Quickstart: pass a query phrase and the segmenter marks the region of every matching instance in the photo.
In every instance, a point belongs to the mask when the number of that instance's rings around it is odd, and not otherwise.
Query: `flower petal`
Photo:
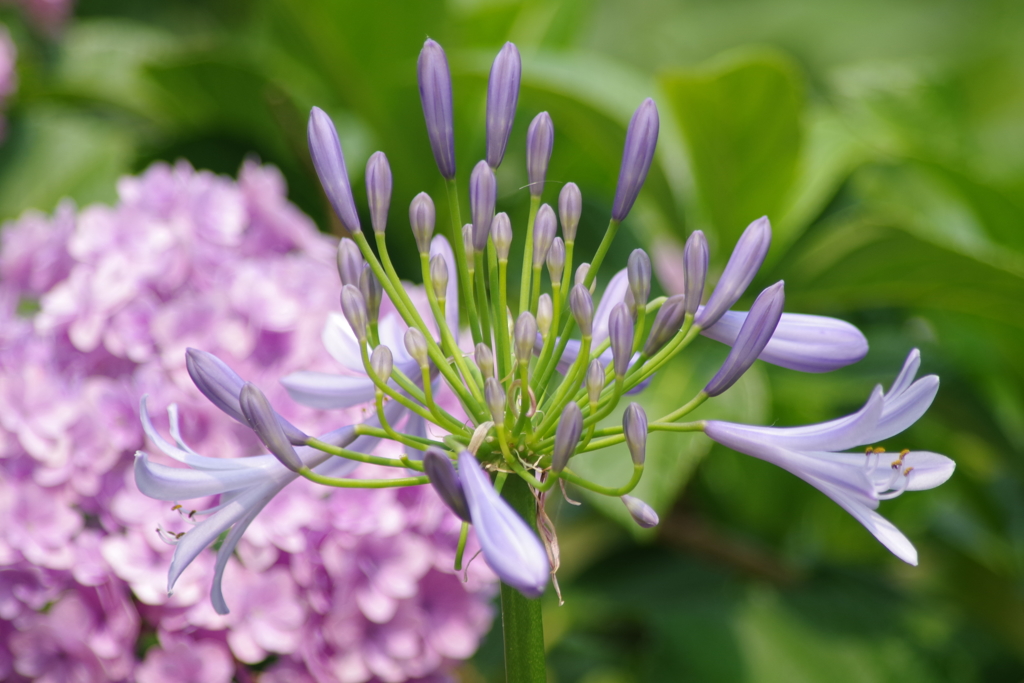
[[[329,354],[338,362],[353,372],[364,373],[359,343],[352,329],[344,315],[336,312],[329,313],[322,334],[322,341]]]
[[[862,332],[850,323],[832,317],[787,313],[783,313],[775,332],[758,358],[767,362],[796,371],[818,373],[831,371],[861,361],[868,351],[868,343]],[[715,324],[701,332],[705,337],[733,346],[748,312],[727,311]]]
[[[310,371],[298,371],[283,377],[280,382],[288,392],[292,399],[304,405],[323,410],[345,408],[374,400],[375,388],[374,382],[365,375],[352,376]]]
[[[622,269],[610,279],[602,295],[593,319],[592,348],[596,348],[608,338],[608,327],[611,311],[615,305],[624,301],[626,293],[629,288],[627,269]]]
[[[475,531],[487,563],[504,582],[529,597],[537,597],[543,593],[549,579],[550,567],[546,552],[536,534],[526,523],[494,489],[489,478],[472,455],[466,450],[459,455],[459,473],[470,509],[470,513]]]
[[[939,376],[929,375],[916,381],[904,390],[897,394],[890,393],[885,396],[883,411],[877,424],[865,444],[882,441],[902,432],[917,421],[928,409],[936,396],[939,386]]]
[[[136,454],[134,469],[136,485],[143,494],[159,500],[178,501],[194,499],[241,489],[260,483],[273,474],[277,469],[240,467],[231,470],[223,469],[214,470],[171,467],[151,462],[147,454],[139,450]]]

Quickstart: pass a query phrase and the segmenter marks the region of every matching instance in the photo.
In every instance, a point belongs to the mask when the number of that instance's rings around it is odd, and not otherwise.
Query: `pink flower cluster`
[[[441,680],[453,661],[470,656],[490,623],[494,580],[482,562],[473,564],[466,580],[451,570],[460,524],[428,487],[376,490],[328,490],[299,479],[274,499],[249,528],[225,574],[224,591],[232,613],[217,616],[209,602],[214,553],[208,550],[187,569],[170,596],[165,588],[172,547],[161,539],[189,529],[191,511],[217,501],[195,501],[177,509],[139,493],[131,474],[132,454],[145,445],[138,414],[138,397],[148,393],[150,413],[156,418],[176,403],[184,441],[205,455],[230,458],[262,452],[254,435],[211,405],[191,384],[183,362],[189,345],[214,353],[264,390],[281,413],[312,434],[360,420],[363,410],[319,412],[293,404],[276,380],[294,369],[335,371],[334,362],[321,346],[321,334],[328,312],[338,309],[333,244],[285,198],[284,181],[275,169],[246,162],[237,182],[181,164],[156,164],[140,176],[121,180],[117,206],[59,207],[52,217],[29,213],[0,232],[0,679],[8,681],[136,681],[140,683],[221,682],[257,679],[249,665],[277,656],[258,680],[270,683]],[[167,434],[168,419],[161,416],[156,427]]]

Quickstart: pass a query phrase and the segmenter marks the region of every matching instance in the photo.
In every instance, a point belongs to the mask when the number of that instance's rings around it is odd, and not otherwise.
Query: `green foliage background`
[[[504,40],[515,40],[523,55],[523,89],[510,147],[499,176],[499,205],[519,228],[526,219],[524,132],[534,113],[547,109],[556,123],[556,144],[545,199],[554,202],[560,182],[575,180],[585,197],[580,253],[592,253],[609,214],[626,122],[641,98],[655,96],[663,119],[655,168],[601,278],[622,267],[629,250],[706,231],[719,270],[741,229],[763,213],[772,219],[776,240],[754,288],[785,278],[789,311],[836,315],[857,323],[872,342],[869,356],[855,367],[814,377],[760,365],[704,414],[792,425],[827,419],[857,408],[876,382],[889,383],[911,347],[922,348],[925,372],[939,372],[943,387],[929,415],[890,445],[946,452],[959,463],[954,479],[936,491],[906,495],[881,508],[920,548],[920,568],[905,567],[826,497],[781,470],[709,444],[702,436],[658,434],[642,495],[657,507],[664,521],[654,533],[636,533],[617,505],[554,506],[562,541],[564,606],[545,604],[551,680],[568,683],[655,681],[1018,681],[1024,678],[1024,289],[1024,4],[1008,1],[645,0],[449,0],[359,2],[344,0],[81,1],[62,36],[42,38],[6,8],[3,16],[18,44],[20,88],[9,112],[8,137],[0,151],[0,219],[14,218],[29,207],[49,211],[66,195],[81,204],[114,200],[116,179],[162,158],[233,174],[248,154],[278,165],[288,179],[291,197],[326,230],[337,232],[304,149],[305,116],[316,103],[337,120],[357,189],[365,160],[376,148],[387,152],[395,174],[393,254],[413,254],[403,210],[415,192],[443,193],[423,127],[415,80],[415,57],[428,34],[447,47],[455,79],[459,182],[484,152],[484,99],[489,63]],[[690,398],[725,354],[710,341],[668,368],[641,400],[655,415]],[[464,681],[501,681],[500,626],[461,673]],[[587,473],[613,482],[627,468],[623,451],[588,462]],[[412,260],[398,264],[415,280]]]

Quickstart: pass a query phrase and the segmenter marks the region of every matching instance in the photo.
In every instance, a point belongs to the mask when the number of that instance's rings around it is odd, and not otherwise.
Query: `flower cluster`
[[[328,114],[314,107],[307,128],[311,158],[330,203],[352,239],[342,239],[337,254],[343,316],[332,317],[324,341],[347,370],[342,376],[305,369],[281,380],[294,399],[319,408],[349,408],[371,401],[375,411],[367,418],[313,438],[279,415],[262,391],[212,355],[191,350],[189,372],[199,389],[237,423],[248,425],[271,454],[230,466],[179,447],[178,458],[192,470],[156,469],[142,454],[136,474],[141,490],[163,500],[230,492],[231,499],[182,540],[171,567],[171,583],[200,550],[230,528],[220,552],[221,565],[248,525],[286,482],[298,477],[345,489],[432,486],[463,523],[454,567],[458,568],[472,527],[486,561],[506,585],[531,599],[543,593],[558,565],[557,535],[545,512],[545,498],[555,485],[571,484],[620,499],[641,526],[657,525],[657,512],[630,494],[643,475],[649,431],[701,431],[723,444],[787,468],[839,502],[903,560],[917,562],[911,544],[873,510],[882,499],[942,483],[952,473],[952,461],[938,454],[903,451],[890,465],[876,448],[859,455],[835,452],[893,436],[922,415],[936,393],[936,377],[915,381],[916,354],[887,394],[878,389],[862,412],[829,424],[785,430],[681,419],[708,399],[726,392],[758,359],[800,371],[825,372],[860,360],[868,352],[865,337],[853,326],[835,319],[784,314],[784,285],[779,281],[759,293],[748,312],[731,311],[759,270],[772,240],[768,218],[757,219],[744,231],[716,285],[707,287],[708,245],[701,231],[693,232],[684,248],[681,292],[669,297],[651,297],[652,262],[642,248],[631,252],[626,269],[610,278],[598,303],[593,297],[600,269],[651,168],[661,123],[653,99],[642,102],[629,122],[610,222],[590,262],[573,263],[583,197],[574,182],[561,185],[556,210],[542,200],[554,139],[554,123],[545,111],[533,118],[526,137],[530,206],[527,223],[518,232],[524,252],[517,302],[507,286],[509,257],[515,232],[506,213],[496,213],[497,179],[518,102],[521,68],[517,47],[506,43],[492,64],[487,98],[486,155],[469,173],[470,223],[462,224],[457,179],[451,79],[446,56],[439,43],[427,40],[418,59],[419,90],[434,160],[447,185],[451,240],[435,234],[436,204],[425,192],[412,199],[408,216],[418,249],[428,305],[414,300],[392,266],[386,239],[392,187],[391,169],[383,151],[371,156],[364,175],[375,251],[362,227],[337,132]],[[725,361],[700,392],[676,410],[652,421],[635,401],[626,407],[621,426],[598,426],[626,396],[642,389],[653,374],[700,334],[732,346]],[[592,483],[571,470],[572,458],[625,441],[634,472],[620,487]],[[347,476],[358,462],[396,468],[404,476],[369,480]],[[379,439],[402,448],[400,457],[369,454]],[[227,610],[217,574],[213,602],[220,613]],[[439,401],[439,387],[446,387],[453,400]],[[468,330],[461,329],[459,311],[464,311]]]
[[[432,680],[453,661],[470,656],[490,623],[493,580],[482,563],[473,565],[466,581],[451,570],[460,531],[459,521],[428,488],[334,493],[305,481],[283,488],[219,567],[212,553],[199,553],[169,595],[166,571],[174,554],[202,523],[204,507],[230,508],[231,496],[185,495],[176,506],[144,496],[135,485],[131,456],[146,443],[190,459],[198,457],[185,444],[217,454],[216,465],[227,471],[262,448],[250,428],[220,420],[220,413],[191,384],[185,350],[192,345],[209,349],[261,384],[300,368],[325,371],[335,365],[320,343],[324,321],[336,307],[333,243],[285,199],[283,180],[275,169],[246,162],[237,182],[180,164],[156,164],[140,176],[121,180],[117,206],[59,207],[52,217],[32,213],[4,226],[0,254],[0,680],[177,682],[246,680],[245,665],[279,657],[260,680],[330,682]],[[293,405],[281,388],[268,392],[284,417],[327,432],[339,416]],[[217,615],[206,596],[216,571],[223,571],[231,615]],[[156,471],[183,474],[172,458],[156,456],[149,463]],[[272,459],[262,471],[290,473]],[[341,413],[349,421],[363,419],[359,408]],[[139,395],[146,395],[150,415],[139,412]],[[355,476],[378,476],[371,465]]]

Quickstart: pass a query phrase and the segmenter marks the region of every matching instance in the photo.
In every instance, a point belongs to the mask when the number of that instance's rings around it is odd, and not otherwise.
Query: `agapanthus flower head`
[[[509,43],[495,61],[487,100],[487,157],[473,168],[468,185],[472,222],[462,227],[455,251],[442,236],[433,236],[434,208],[426,194],[416,197],[409,211],[426,288],[425,301],[396,276],[384,230],[377,230],[375,249],[355,230],[342,271],[368,266],[383,288],[381,318],[372,321],[361,288],[342,282],[342,316],[332,315],[323,340],[348,374],[294,372],[282,381],[294,399],[316,408],[347,408],[366,403],[365,420],[296,444],[297,470],[277,431],[284,423],[262,420],[272,428],[266,440],[274,455],[220,471],[181,448],[169,447],[194,468],[188,491],[205,495],[235,491],[229,501],[180,542],[171,577],[218,534],[230,529],[224,545],[232,551],[249,521],[297,474],[319,484],[350,489],[431,485],[464,522],[460,544],[475,534],[486,562],[506,585],[531,598],[542,594],[559,557],[555,534],[541,506],[553,485],[572,485],[621,499],[639,525],[656,525],[657,511],[631,495],[646,469],[647,436],[652,430],[702,431],[729,446],[755,449],[742,435],[757,428],[713,422],[680,423],[680,419],[706,400],[728,391],[758,359],[817,372],[862,358],[867,344],[859,330],[838,320],[784,315],[782,282],[765,289],[747,313],[730,311],[754,278],[768,250],[772,234],[767,219],[756,220],[741,237],[706,306],[701,307],[708,262],[707,241],[696,231],[683,251],[682,291],[652,299],[652,262],[644,250],[634,250],[625,268],[605,281],[601,270],[622,222],[637,199],[651,168],[659,132],[658,110],[652,99],[643,100],[629,123],[614,201],[605,233],[593,255],[574,254],[582,201],[578,187],[566,182],[559,196],[560,238],[554,208],[540,201],[553,148],[554,126],[546,112],[536,116],[526,134],[530,208],[522,233],[522,269],[518,293],[507,291],[513,222],[495,211],[498,181],[493,168],[501,162],[517,102],[520,64],[517,50]],[[643,391],[656,371],[685,349],[700,332],[734,347],[703,390],[666,415],[651,420],[638,401],[626,406],[620,427],[595,428],[628,396]],[[453,201],[456,197],[450,75],[442,48],[428,39],[418,61],[420,91],[432,150]],[[572,457],[625,442],[634,469],[628,481],[617,487],[596,484],[572,471]],[[753,453],[805,473],[844,506],[838,474],[826,481],[825,470],[767,448]],[[186,486],[141,455],[137,478],[157,498]],[[399,476],[363,481],[349,476],[357,462],[393,468]],[[900,474],[876,498],[937,477]],[[390,441],[402,457],[370,454],[371,439]],[[881,393],[868,413],[876,427],[892,421],[880,410]],[[234,381],[224,381],[216,400],[230,407]],[[796,449],[773,431],[765,442]],[[892,395],[921,392],[908,382]],[[942,467],[918,456],[927,472]],[[330,160],[342,158],[332,139]],[[460,300],[468,329],[460,329]],[[865,480],[882,485],[874,469]],[[459,566],[465,546],[459,545],[454,566]],[[226,559],[214,566],[219,581]],[[260,469],[267,463],[276,469],[272,476]],[[453,209],[456,234],[461,220]],[[535,516],[544,533],[531,527]],[[217,588],[214,604],[224,606]],[[335,473],[323,467],[340,462]]]

